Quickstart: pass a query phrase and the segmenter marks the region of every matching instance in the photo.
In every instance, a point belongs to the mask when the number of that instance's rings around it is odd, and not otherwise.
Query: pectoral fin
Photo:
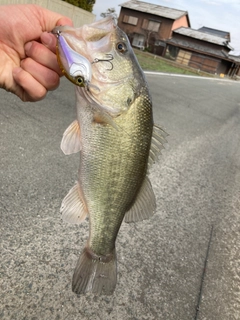
[[[87,207],[85,202],[84,199],[79,183],[76,183],[63,200],[62,203],[60,211],[62,214],[62,219],[67,222],[75,224],[79,224],[84,221],[88,213]]]
[[[130,210],[126,212],[125,217],[125,222],[134,222],[143,220],[147,219],[152,216],[155,212],[156,208],[156,202],[154,193],[149,179],[146,177],[141,188],[133,205],[130,209]]]
[[[119,131],[120,128],[119,127],[115,122],[113,117],[112,117],[108,114],[105,112],[101,112],[97,110],[94,114],[93,117],[93,123],[98,124],[107,125],[107,124],[111,126],[118,131]]]
[[[65,131],[61,142],[61,149],[65,155],[69,155],[70,154],[79,152],[81,150],[81,146],[80,129],[79,124],[77,120],[74,120],[70,125]]]

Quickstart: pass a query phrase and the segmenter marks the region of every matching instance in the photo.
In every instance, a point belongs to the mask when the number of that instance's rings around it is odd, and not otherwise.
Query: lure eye
[[[123,53],[127,51],[126,45],[124,43],[118,42],[120,43],[117,43],[116,47],[119,52]]]
[[[80,86],[84,86],[84,78],[80,76],[78,77],[76,77],[76,84]]]

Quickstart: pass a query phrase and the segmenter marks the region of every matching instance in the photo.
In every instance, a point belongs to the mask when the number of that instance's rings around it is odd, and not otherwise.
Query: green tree
[[[106,12],[105,13],[101,13],[100,16],[104,18],[110,15],[112,15],[116,20],[117,18],[117,14],[115,8],[108,8]]]
[[[73,5],[83,9],[87,11],[92,12],[94,4],[95,4],[95,0],[61,0],[67,2]]]

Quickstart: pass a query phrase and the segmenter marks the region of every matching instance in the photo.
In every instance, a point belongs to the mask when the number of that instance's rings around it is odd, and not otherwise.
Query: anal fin
[[[67,222],[75,224],[79,224],[83,221],[84,221],[88,213],[87,209],[81,189],[79,183],[77,182],[70,190],[63,200],[62,203],[60,211],[62,214],[62,219]]]
[[[79,152],[81,149],[81,144],[80,129],[79,124],[77,120],[74,120],[65,131],[61,142],[61,149],[65,155],[70,155],[70,154]]]
[[[141,221],[147,219],[152,216],[155,212],[156,208],[156,201],[155,197],[150,181],[148,177],[146,177],[140,190],[134,203],[130,209],[130,210],[126,212],[125,217],[125,222],[129,223],[130,222],[134,222]]]

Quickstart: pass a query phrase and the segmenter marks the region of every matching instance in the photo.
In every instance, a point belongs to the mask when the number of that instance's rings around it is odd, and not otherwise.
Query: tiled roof
[[[183,16],[188,14],[188,12],[171,8],[165,7],[158,5],[144,2],[135,0],[133,0],[120,4],[121,8],[122,7],[151,14],[167,18],[174,20],[178,19]]]
[[[223,46],[227,46],[228,44],[227,40],[221,37],[220,37],[210,34],[196,30],[189,28],[184,27],[180,27],[180,28],[174,30],[173,32],[179,34],[189,37],[208,42]],[[230,47],[229,49],[231,49]]]
[[[200,28],[199,27],[198,31],[214,35],[220,37],[224,38],[228,41],[232,40],[230,38],[230,32],[220,30],[207,27],[204,26]]]

